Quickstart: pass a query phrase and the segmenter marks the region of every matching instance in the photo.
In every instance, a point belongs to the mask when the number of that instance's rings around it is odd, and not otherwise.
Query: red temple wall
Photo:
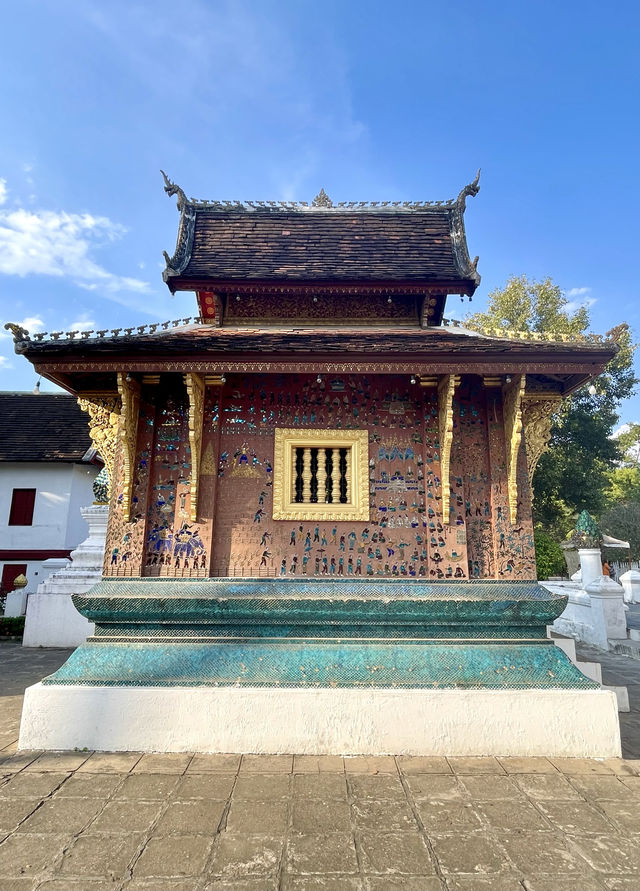
[[[452,578],[535,578],[529,487],[523,449],[518,467],[520,500],[518,524],[512,528],[508,515],[505,453],[500,391],[486,390],[479,377],[464,376],[454,398],[454,433],[450,457],[450,524],[443,523],[437,399],[437,390],[411,386],[407,376],[324,376],[320,384],[313,375],[229,375],[224,387],[206,387],[197,522],[190,521],[191,457],[188,434],[188,403],[183,382],[176,376],[170,390],[164,384],[143,389],[133,492],[132,523],[121,522],[121,468],[116,474],[104,572],[171,576],[286,575]],[[370,521],[274,521],[271,517],[275,427],[369,430],[370,486]]]

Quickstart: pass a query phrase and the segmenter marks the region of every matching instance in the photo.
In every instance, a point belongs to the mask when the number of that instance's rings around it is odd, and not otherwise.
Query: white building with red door
[[[13,589],[14,578],[23,573],[27,579],[26,593],[33,593],[49,572],[41,566],[46,559],[68,557],[71,551],[87,537],[88,529],[79,509],[93,503],[92,484],[101,467],[96,461],[89,437],[87,416],[79,407],[75,398],[66,394],[0,392],[0,590],[4,596]]]

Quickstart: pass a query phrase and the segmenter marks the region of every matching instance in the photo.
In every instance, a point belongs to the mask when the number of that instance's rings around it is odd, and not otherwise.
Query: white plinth
[[[626,615],[623,596],[624,592],[623,587],[608,576],[601,575],[584,588],[590,597],[593,609],[601,613],[606,631],[607,639],[626,639],[627,633]]]
[[[79,614],[72,602],[72,595],[85,593],[102,578],[102,567],[108,517],[108,505],[94,505],[81,508],[81,513],[89,527],[89,536],[71,554],[71,560],[49,559],[42,565],[52,573],[39,585],[36,594],[29,597],[23,640],[23,647],[77,647],[94,631],[95,625]]]
[[[615,693],[599,690],[540,690],[524,691],[402,690],[242,688],[188,688],[45,686],[40,683],[26,689],[19,742],[20,749],[186,752],[338,754],[415,754],[598,757],[619,757],[621,749]]]
[[[28,595],[25,588],[20,588],[8,593],[6,597],[4,613],[4,617],[20,617],[25,615]]]
[[[37,593],[29,597],[27,614],[22,644],[23,647],[61,647],[68,648],[80,646],[94,630],[95,626],[77,611],[72,601],[71,594],[43,594]],[[93,579],[87,586],[86,590],[97,581]],[[73,593],[83,593],[79,589]]]

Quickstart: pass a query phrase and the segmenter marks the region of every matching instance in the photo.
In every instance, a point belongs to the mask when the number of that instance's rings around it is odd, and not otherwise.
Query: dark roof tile
[[[45,461],[79,462],[91,446],[87,414],[82,411],[73,397],[63,394],[0,393],[0,461],[22,462]]]
[[[477,180],[462,191],[456,200],[438,205],[422,203],[402,206],[310,206],[292,205],[275,207],[270,204],[247,203],[199,202],[187,199],[180,190],[179,206],[181,214],[176,250],[172,258],[166,257],[165,279],[172,290],[187,289],[194,282],[266,282],[283,279],[290,283],[359,282],[449,283],[450,289],[472,294],[481,279],[468,255],[463,218],[466,197],[478,192]]]

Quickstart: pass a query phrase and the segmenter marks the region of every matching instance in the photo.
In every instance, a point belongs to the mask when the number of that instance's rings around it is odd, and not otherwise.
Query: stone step
[[[626,686],[620,686],[602,685],[602,689],[614,692],[616,696],[619,712],[630,712],[630,708],[628,690]]]
[[[630,712],[628,692],[627,688],[623,686],[611,686],[602,684],[602,665],[597,662],[578,661],[576,654],[575,640],[552,630],[548,629],[548,637],[553,640],[555,645],[563,651],[583,674],[591,680],[600,685],[602,689],[611,691],[615,693],[619,712]]]
[[[574,664],[584,675],[602,686],[602,667],[600,663],[594,662],[585,662],[576,660]]]
[[[549,636],[559,648],[563,650],[568,657],[575,665],[577,660],[576,649],[576,644],[574,639],[560,634],[560,633],[553,631],[549,635]]]
[[[609,639],[609,650],[616,654],[629,656],[632,658],[640,660],[640,642],[629,638],[624,639]]]

